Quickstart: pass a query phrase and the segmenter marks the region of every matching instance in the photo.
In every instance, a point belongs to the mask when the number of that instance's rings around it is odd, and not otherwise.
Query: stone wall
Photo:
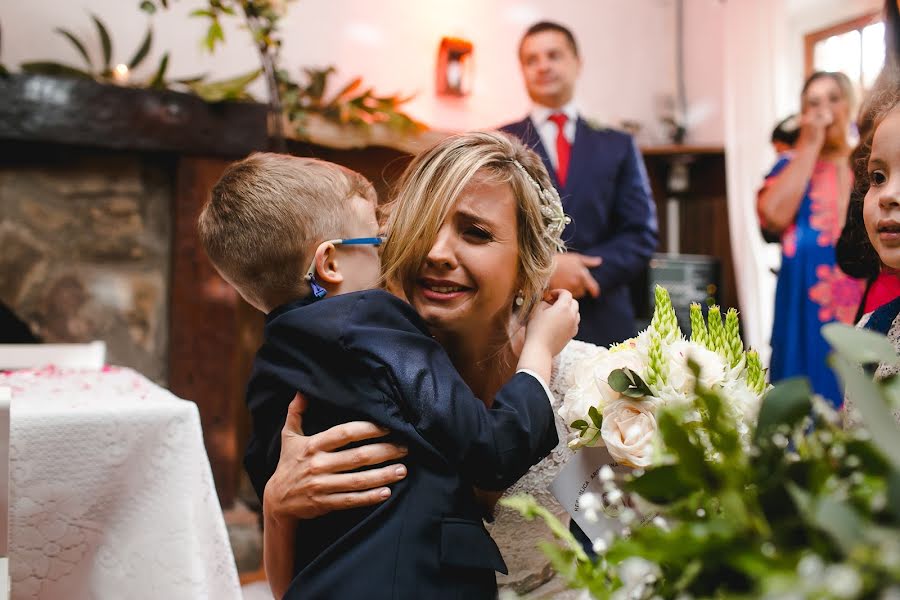
[[[98,339],[107,342],[107,363],[131,367],[165,386],[167,379],[168,304],[171,252],[173,169],[165,160],[152,155],[73,150],[62,153],[58,150],[43,156],[32,151],[27,158],[0,165],[0,298],[46,342],[78,342]]]

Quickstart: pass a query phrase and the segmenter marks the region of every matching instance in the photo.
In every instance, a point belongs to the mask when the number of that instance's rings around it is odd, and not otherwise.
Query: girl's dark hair
[[[853,277],[871,279],[877,278],[882,263],[868,237],[863,219],[863,201],[869,188],[868,171],[868,161],[871,154],[872,142],[876,128],[890,111],[895,108],[900,100],[900,88],[897,81],[878,91],[874,89],[864,104],[859,126],[861,139],[850,158],[854,174],[854,183],[851,193],[845,224],[836,246],[836,256],[838,264],[845,273]]]

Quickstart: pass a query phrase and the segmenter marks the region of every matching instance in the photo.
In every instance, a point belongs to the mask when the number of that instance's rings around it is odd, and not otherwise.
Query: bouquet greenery
[[[893,347],[882,336],[841,325],[828,325],[824,332],[836,351],[832,363],[857,406],[865,428],[842,430],[837,414],[800,379],[787,380],[766,393],[748,444],[741,444],[739,413],[728,408],[732,401],[726,388],[705,386],[697,363],[689,361],[695,387],[690,404],[663,406],[657,413],[660,457],[650,469],[634,471],[619,488],[611,473],[599,472],[606,488],[603,498],[581,499],[586,506],[616,504],[625,529],[621,535],[595,540],[593,561],[559,521],[527,495],[502,501],[531,519],[539,516],[548,522],[558,543],[543,542],[543,550],[572,587],[586,589],[594,598],[631,599],[672,598],[821,598],[897,600],[900,596],[900,434],[889,409],[900,397],[900,383],[895,379],[876,382],[857,365],[899,361]],[[639,513],[658,515],[640,525]]]

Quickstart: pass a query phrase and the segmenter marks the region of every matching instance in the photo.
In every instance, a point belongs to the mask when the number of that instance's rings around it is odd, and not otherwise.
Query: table
[[[236,568],[206,454],[196,405],[178,398],[130,369],[109,367],[96,372],[52,368],[0,373],[0,387],[11,388],[9,549],[13,599],[67,599],[241,599]]]

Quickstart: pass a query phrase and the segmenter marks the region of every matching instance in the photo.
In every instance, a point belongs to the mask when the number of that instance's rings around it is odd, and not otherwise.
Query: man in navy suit
[[[605,346],[635,335],[634,314],[628,284],[644,270],[657,244],[657,224],[655,210],[642,158],[632,138],[623,132],[592,126],[581,117],[573,100],[575,83],[582,67],[576,42],[569,29],[555,23],[541,22],[529,27],[520,42],[519,57],[526,88],[534,105],[530,114],[522,120],[502,127],[503,131],[516,135],[539,154],[560,193],[565,211],[573,219],[562,236],[571,252],[559,255],[550,288],[566,288],[580,301],[581,323],[576,339]]]

